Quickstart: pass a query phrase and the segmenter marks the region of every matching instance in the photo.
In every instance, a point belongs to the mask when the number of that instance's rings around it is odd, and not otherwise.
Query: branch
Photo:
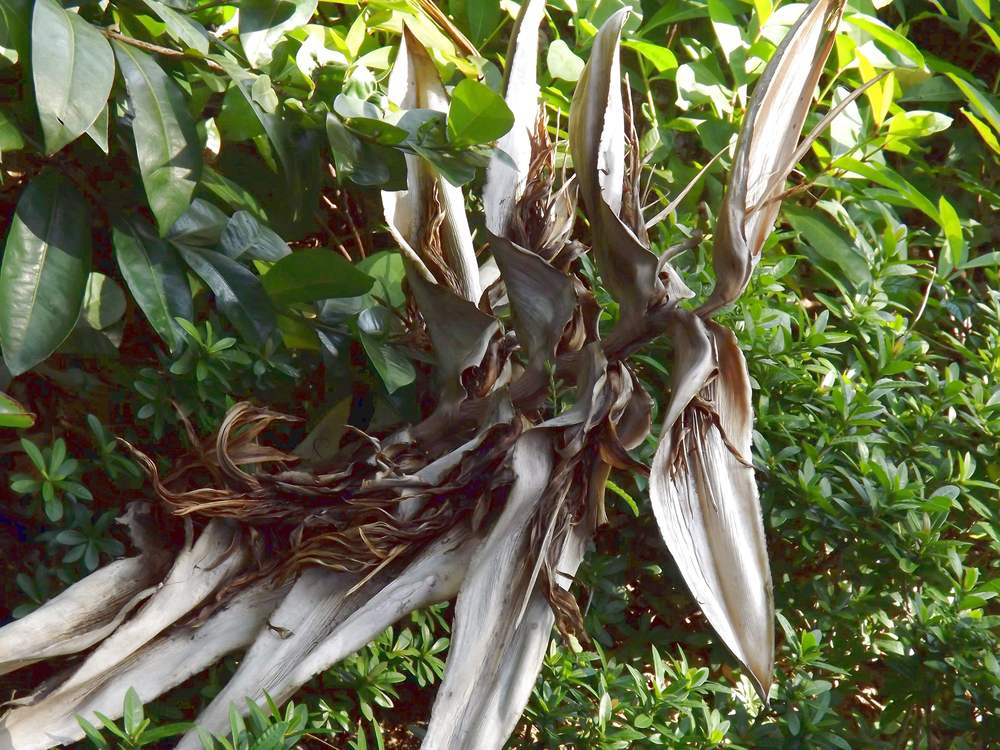
[[[130,37],[109,28],[101,28],[100,30],[106,37],[143,50],[166,57],[187,59],[203,63],[213,72],[224,73],[225,71],[219,64],[198,55],[194,55]]]

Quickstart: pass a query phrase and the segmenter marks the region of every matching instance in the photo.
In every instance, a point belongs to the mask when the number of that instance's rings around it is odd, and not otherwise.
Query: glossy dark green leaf
[[[80,192],[55,172],[46,170],[33,180],[21,195],[7,239],[0,274],[0,339],[5,363],[14,376],[23,373],[49,356],[71,332],[79,316],[91,262],[91,244],[88,208]]]
[[[252,214],[246,211],[237,211],[228,221],[220,239],[220,250],[231,258],[236,259],[244,255],[254,259],[270,261],[277,261],[291,253],[290,248],[279,235],[256,219]]]
[[[37,0],[32,19],[32,71],[36,100],[44,136],[46,153],[53,154],[85,132],[99,116],[107,101],[114,78],[115,60],[107,40],[99,31],[76,14],[67,11],[54,0]]]
[[[188,320],[193,319],[193,305],[190,287],[184,268],[173,247],[149,232],[143,232],[124,222],[119,222],[113,229],[113,244],[118,265],[133,297],[151,325],[172,351],[176,350],[183,339],[181,332],[175,321],[175,316]]]
[[[160,233],[164,235],[189,206],[202,169],[199,140],[182,92],[151,56],[132,47],[115,42],[115,52],[125,79],[133,113],[132,125],[142,180],[150,207],[157,221]]]
[[[393,393],[403,387],[415,381],[415,370],[412,363],[398,347],[362,330],[359,334],[359,338],[366,353],[389,393]]]
[[[167,236],[168,240],[205,247],[213,247],[219,243],[230,219],[227,214],[208,201],[196,198],[171,227]]]
[[[515,120],[513,114],[502,97],[486,85],[471,79],[463,79],[454,89],[448,115],[447,123],[449,140],[456,146],[464,146],[489,143],[504,135],[510,128]]]
[[[274,46],[280,41],[286,31],[307,23],[316,10],[317,0],[241,0],[240,5],[240,40],[247,58],[253,67],[261,67],[271,61]]]
[[[349,179],[356,184],[364,186],[378,186],[388,190],[405,188],[406,170],[405,158],[402,152],[390,147],[366,142],[362,140],[344,125],[336,115],[328,112],[326,123],[327,136],[330,144],[338,177]],[[399,128],[394,128],[393,139],[401,133],[406,137],[406,132]]]
[[[0,427],[22,429],[30,427],[35,423],[36,415],[11,397],[4,393],[0,392]]]
[[[246,341],[259,346],[264,344],[274,331],[277,324],[273,306],[258,277],[244,266],[221,253],[181,244],[176,244],[185,262],[205,283],[214,294],[216,305]]]
[[[311,248],[300,250],[285,257],[276,263],[263,278],[263,285],[271,299],[278,305],[288,305],[298,303],[306,303],[329,298],[349,298],[365,294],[373,285],[374,279],[358,269],[334,252],[325,248]]]

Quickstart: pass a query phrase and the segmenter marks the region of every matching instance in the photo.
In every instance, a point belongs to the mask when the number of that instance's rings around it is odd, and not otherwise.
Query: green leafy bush
[[[0,228],[6,238],[0,274],[1,428],[9,428],[0,459],[10,497],[1,509],[2,615],[20,616],[122,551],[127,540],[112,523],[126,499],[142,495],[140,474],[114,437],[153,447],[163,470],[191,445],[187,430],[208,435],[233,403],[250,397],[310,418],[306,427],[378,429],[417,415],[429,373],[399,321],[407,316],[400,263],[379,212],[376,190],[399,188],[407,158],[425,158],[454,184],[474,183],[510,117],[496,91],[515,5],[505,2],[449,2],[450,27],[417,2],[290,3],[288,18],[268,20],[268,3],[202,4],[184,0],[63,4],[52,0],[0,0]],[[888,73],[840,113],[803,159],[751,287],[726,317],[748,357],[757,417],[754,447],[780,621],[777,680],[766,708],[703,621],[651,525],[645,478],[614,475],[608,520],[578,577],[591,644],[554,640],[512,747],[974,748],[1000,740],[1000,572],[1000,294],[997,290],[998,33],[988,2],[851,1],[807,129],[856,86]],[[712,231],[747,93],[796,11],[766,0],[631,4],[623,61],[654,204],[667,204],[671,190],[708,169],[653,239],[656,251]],[[310,734],[341,746],[380,747],[419,736],[447,648],[447,616],[439,607],[413,616],[310,685],[295,705],[234,722],[230,736],[205,745],[238,748],[316,746]],[[563,138],[570,97],[597,26],[623,2],[549,2],[542,86],[552,136]],[[224,684],[232,659],[145,708],[132,692],[122,720],[86,730],[92,747],[164,745]],[[395,122],[384,82],[404,19],[455,84],[449,113],[416,112]],[[639,376],[652,394],[668,393],[667,349],[640,354]],[[677,259],[691,288],[711,289],[708,257],[698,249]],[[656,446],[652,438],[636,454],[648,465]],[[471,58],[462,31],[484,54]]]

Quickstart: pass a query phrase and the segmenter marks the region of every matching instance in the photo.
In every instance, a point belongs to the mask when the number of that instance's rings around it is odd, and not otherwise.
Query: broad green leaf
[[[169,35],[186,47],[194,50],[203,55],[207,55],[209,48],[209,38],[204,28],[200,24],[159,0],[143,0],[144,4],[152,10],[164,23]]]
[[[415,370],[411,361],[397,347],[363,331],[359,331],[359,338],[365,351],[389,393],[393,393],[403,387],[415,381]]]
[[[911,61],[918,67],[923,68],[925,64],[923,55],[913,43],[878,19],[873,17],[860,14],[845,15],[845,20],[873,37],[876,41],[900,54]]]
[[[102,34],[75,13],[68,12],[54,0],[36,0],[32,22],[32,75],[47,154],[55,153],[87,130],[99,116],[108,98],[114,78],[115,60],[108,42]]]
[[[405,188],[406,171],[405,156],[397,149],[363,141],[344,125],[336,115],[328,112],[326,120],[326,129],[338,177],[349,179],[356,184],[366,186],[379,186],[389,190]],[[400,128],[388,126],[391,130],[380,129],[378,133],[386,133],[390,139],[405,139],[409,134]],[[351,118],[352,127],[362,118]],[[376,122],[365,119],[365,123]]]
[[[134,299],[154,329],[174,352],[183,339],[175,321],[176,316],[186,319],[193,319],[193,305],[189,282],[183,267],[174,249],[164,241],[147,232],[143,232],[124,222],[117,222],[113,230],[113,243],[117,262]]]
[[[449,141],[456,146],[465,146],[492,142],[507,132],[513,124],[514,116],[501,96],[485,85],[471,79],[463,79],[454,89],[447,119]]]
[[[277,261],[291,253],[290,249],[281,237],[268,227],[257,220],[250,212],[240,210],[236,212],[228,221],[220,239],[220,250],[231,258],[236,259],[245,254],[250,258],[269,261]]]
[[[199,198],[195,198],[186,210],[171,227],[167,236],[168,240],[205,247],[213,247],[219,243],[230,218],[221,210],[209,201]]]
[[[925,137],[946,130],[951,126],[952,118],[939,112],[924,110],[910,110],[892,116],[889,121],[888,133],[890,137],[901,138],[914,138]]]
[[[832,264],[834,273],[838,270],[854,285],[869,284],[873,281],[867,260],[855,248],[853,243],[837,225],[817,209],[804,210],[793,206],[786,206],[784,215],[795,230],[800,233],[819,258]]]
[[[257,77],[245,70],[230,57],[223,55],[211,55],[211,59],[221,65],[260,123],[280,162],[285,174],[287,189],[292,196],[298,196],[301,191],[300,179],[296,169],[290,138],[286,124],[279,114],[267,112],[254,100],[253,87]],[[298,206],[297,201],[292,204]]]
[[[124,317],[127,305],[124,293],[114,280],[99,272],[91,272],[88,278],[82,310],[82,320],[94,330],[103,330],[115,324]]]
[[[262,278],[264,288],[275,304],[285,306],[297,303],[307,303],[324,299],[357,297],[369,291],[374,283],[372,278],[327,248],[308,248],[293,253],[279,260]]]
[[[247,58],[253,67],[259,68],[271,61],[274,46],[281,40],[286,31],[306,24],[316,10],[318,0],[241,0],[240,5],[240,40]]]
[[[465,7],[469,30],[472,41],[478,44],[484,40],[495,30],[501,19],[500,0],[466,0]]]
[[[11,397],[4,393],[0,392],[0,427],[22,429],[31,427],[35,423],[36,415]]]
[[[566,42],[561,39],[556,39],[549,46],[546,57],[546,63],[551,76],[575,83],[583,72],[585,62],[572,51]]]
[[[132,123],[141,177],[148,201],[162,237],[187,209],[201,173],[202,165],[199,140],[182,92],[151,56],[130,46],[115,42],[115,52],[125,80],[134,116]]]
[[[632,49],[638,53],[644,58],[653,64],[657,71],[661,73],[678,68],[678,62],[675,55],[668,48],[647,42],[636,40],[627,40],[622,43],[622,46]]]
[[[276,329],[276,318],[272,304],[258,277],[244,266],[219,252],[181,244],[176,246],[185,262],[205,283],[215,296],[215,303],[244,339],[253,345],[262,346]]]
[[[46,170],[32,180],[20,197],[7,239],[0,271],[0,338],[4,360],[13,375],[21,374],[48,357],[70,334],[79,316],[91,263],[91,242],[88,209],[84,199],[72,185],[54,171]]]

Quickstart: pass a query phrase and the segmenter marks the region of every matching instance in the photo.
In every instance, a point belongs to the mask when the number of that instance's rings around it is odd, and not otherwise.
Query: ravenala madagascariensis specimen
[[[839,22],[843,0],[813,0],[777,50],[754,91],[733,155],[732,170],[714,239],[715,290],[699,305],[670,260],[693,243],[653,254],[641,206],[638,125],[622,88],[618,48],[627,10],[616,12],[601,27],[573,99],[568,129],[575,178],[559,165],[547,130],[535,77],[542,2],[526,0],[513,33],[504,84],[512,124],[489,165],[483,196],[489,249],[481,266],[464,212],[465,196],[415,151],[407,156],[406,190],[382,193],[386,221],[405,261],[408,296],[408,334],[428,347],[436,363],[440,397],[427,419],[385,436],[347,430],[333,459],[314,461],[267,446],[261,438],[270,425],[293,418],[245,403],[234,406],[210,442],[190,436],[199,449],[166,477],[137,449],[157,496],[157,505],[132,505],[125,516],[141,554],[103,567],[27,617],[0,630],[0,671],[7,672],[41,660],[87,652],[72,670],[23,700],[0,720],[0,749],[47,748],[83,737],[76,717],[118,716],[129,686],[148,702],[232,651],[247,649],[233,678],[196,721],[201,732],[225,731],[231,705],[287,699],[307,680],[349,655],[413,609],[456,597],[449,659],[422,745],[433,750],[501,747],[517,723],[541,664],[553,626],[565,637],[587,638],[571,583],[595,529],[605,519],[604,488],[612,468],[649,473],[652,504],[664,540],[711,625],[767,697],[773,663],[773,604],[762,522],[751,460],[751,398],[746,363],[734,334],[710,318],[743,292],[776,216],[786,177],[803,152],[799,133]],[[428,128],[446,127],[449,95],[429,54],[406,29],[387,86],[401,113],[418,111]],[[652,400],[632,371],[628,357],[662,334],[673,343],[672,388],[653,465],[647,469],[628,454],[651,430]],[[601,307],[581,258],[588,253],[618,308],[615,326],[601,336]],[[180,548],[166,551],[149,531],[153,520],[177,526]],[[574,238],[578,203],[590,226],[591,248]],[[178,745],[184,750],[201,746],[194,729]],[[553,382],[566,394],[553,400]]]

